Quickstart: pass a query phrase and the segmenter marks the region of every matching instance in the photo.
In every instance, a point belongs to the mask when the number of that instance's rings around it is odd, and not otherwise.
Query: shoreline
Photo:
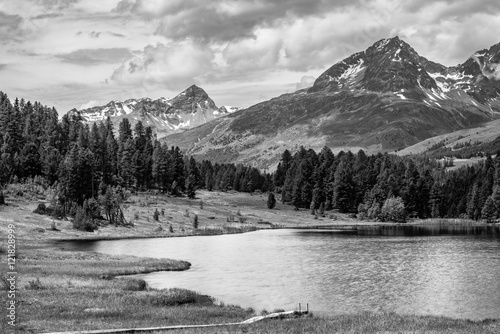
[[[151,235],[151,227],[158,225],[144,220],[134,228],[108,226],[98,235],[88,236],[87,232],[74,231],[69,221],[57,221],[59,231],[50,231],[51,218],[31,213],[37,204],[17,202],[14,206],[0,207],[3,220],[15,222],[18,246],[19,283],[18,330],[25,333],[38,333],[52,331],[147,327],[172,325],[201,324],[243,321],[259,313],[233,305],[217,304],[212,297],[184,289],[149,289],[143,280],[131,277],[116,277],[163,271],[183,271],[191,269],[190,263],[185,261],[147,258],[136,256],[113,256],[100,253],[61,249],[56,243],[63,241],[88,241],[198,236],[210,236],[193,234],[186,228],[186,233]],[[464,333],[475,332],[493,333],[500,326],[498,319],[478,321],[427,316],[388,314],[360,313],[327,317],[311,317],[281,321],[277,320],[232,328],[232,332],[267,333],[288,332],[293,329],[302,328],[304,332],[330,333],[336,331],[374,332],[391,330],[398,331],[409,331],[421,328],[442,332]],[[293,224],[284,228],[296,228],[298,221],[308,224],[317,223],[305,212],[298,212],[273,211],[265,210],[263,219],[291,217]],[[197,209],[201,217],[218,214],[219,220],[225,217],[228,210],[207,201],[203,211]],[[267,228],[258,228],[257,221],[261,208],[242,207],[242,216],[251,218],[259,231]],[[193,213],[193,207],[184,204],[173,208],[179,212],[169,224],[179,224],[185,207]],[[348,221],[349,226],[363,226],[371,223]],[[337,221],[321,225],[334,227],[341,222]],[[185,333],[201,333],[194,329],[180,332]],[[202,333],[219,333],[211,330]]]
[[[235,232],[227,232],[216,234],[206,234],[202,233],[196,234],[174,235],[145,235],[109,236],[91,236],[87,237],[78,236],[66,238],[55,238],[49,239],[46,241],[52,243],[65,242],[86,242],[141,239],[175,238],[198,237],[207,237],[224,235],[241,234],[269,230],[315,230],[347,231],[358,231],[364,228],[391,227],[430,227],[434,226],[445,227],[479,227],[496,228],[500,229],[500,223],[489,224],[480,222],[470,222],[464,219],[462,223],[456,219],[449,219],[456,222],[428,222],[430,219],[423,219],[421,220],[416,220],[406,223],[370,222],[361,221],[353,222],[340,222],[331,224],[313,225],[282,226],[269,228],[263,228],[256,226],[254,230],[250,230]]]

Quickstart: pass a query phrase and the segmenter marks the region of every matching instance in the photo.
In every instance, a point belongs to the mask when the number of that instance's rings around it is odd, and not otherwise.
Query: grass
[[[138,214],[134,228],[103,226],[93,234],[73,230],[70,221],[57,221],[57,231],[52,228],[52,219],[32,213],[38,202],[26,202],[26,194],[14,198],[11,194],[7,198],[8,206],[0,206],[0,215],[3,221],[14,223],[16,227],[18,280],[17,284],[18,322],[17,330],[22,333],[37,333],[57,331],[147,327],[177,325],[238,322],[254,316],[255,311],[220,303],[208,296],[196,292],[175,288],[159,290],[149,288],[143,280],[120,276],[164,270],[187,270],[191,265],[184,261],[145,258],[130,256],[114,256],[91,252],[65,251],[58,248],[56,241],[65,239],[96,240],[123,238],[181,236],[248,232],[257,228],[296,227],[319,222],[312,219],[309,211],[294,211],[278,203],[276,209],[267,210],[265,194],[250,196],[245,194],[200,192],[198,197],[203,198],[204,208],[198,211],[199,202],[181,198],[164,198],[160,196],[150,196],[145,199],[134,195],[124,210],[128,220]],[[308,333],[400,331],[418,332],[431,331],[450,333],[497,333],[500,327],[498,321],[475,322],[445,318],[364,313],[327,318],[311,318],[268,321],[240,327],[225,327],[184,330],[176,333]],[[247,219],[247,223],[227,222],[226,217],[239,210]],[[166,210],[157,221],[148,222],[144,217],[157,208]],[[186,210],[192,216],[197,213],[200,217],[200,226],[196,232],[192,226],[191,217],[184,217]],[[6,248],[0,246],[0,268],[6,273]],[[443,220],[427,220],[427,224],[441,224]],[[6,234],[0,236],[0,245],[6,244]],[[163,227],[163,233],[153,233],[159,225]],[[339,223],[345,224],[344,216],[338,214]],[[2,320],[0,332],[4,333],[6,324]],[[170,232],[170,226],[174,228],[174,233]]]
[[[468,219],[448,218],[434,218],[430,219],[418,220],[413,221],[414,224],[423,225],[463,225],[467,226],[478,225],[484,225],[484,223]]]
[[[215,333],[257,333],[261,334],[272,333],[317,333],[321,334],[340,333],[447,333],[451,334],[458,333],[468,334],[479,333],[498,333],[500,329],[500,325],[498,321],[490,320],[475,322],[464,320],[457,320],[448,318],[425,316],[400,315],[392,313],[362,313],[355,315],[341,315],[330,318],[320,318],[310,317],[279,321],[279,320],[259,322],[248,326],[209,328],[211,329],[191,329],[179,331],[177,333],[189,334],[202,333],[206,334]]]
[[[233,306],[221,306],[211,297],[187,290],[173,288],[162,290],[150,289],[143,280],[125,277],[114,278],[116,276],[164,270],[187,270],[190,266],[189,262],[172,260],[143,258],[128,256],[109,256],[101,253],[65,251],[39,244],[32,246],[23,246],[18,255],[20,265],[18,271],[18,296],[20,325],[17,330],[28,332],[39,332],[158,326],[186,324],[241,321],[251,316],[253,311]]]

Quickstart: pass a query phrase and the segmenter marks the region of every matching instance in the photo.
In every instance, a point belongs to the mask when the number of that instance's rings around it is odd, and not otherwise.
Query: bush
[[[156,294],[146,297],[149,299],[149,303],[155,306],[177,306],[190,304],[203,305],[213,305],[214,301],[212,297],[188,290],[173,288],[175,289],[163,290],[158,290]]]
[[[169,226],[169,231],[170,233],[174,233],[174,230],[172,225]]]
[[[36,280],[30,280],[26,286],[25,285],[26,289],[31,290],[40,290],[45,289],[45,288],[41,282],[39,278],[34,279]]]
[[[153,212],[153,217],[155,221],[158,221],[159,219],[159,213],[158,209],[155,209],[154,214]]]
[[[39,203],[37,207],[33,212],[38,214],[42,214],[43,215],[47,213],[47,209],[44,203]]]
[[[132,291],[143,291],[147,290],[147,283],[142,279],[137,279],[125,278],[125,284],[123,288],[123,290]]]
[[[93,219],[86,212],[83,207],[78,207],[73,223],[73,228],[83,231],[92,232],[98,229],[97,225]]]
[[[3,193],[4,192],[0,190],[0,205],[5,205],[5,197]]]
[[[134,214],[134,219],[137,220],[139,219],[139,213],[136,211]]]
[[[383,220],[386,221],[399,222],[404,223],[406,220],[405,206],[401,197],[392,197],[387,199],[382,207],[380,215]]]
[[[59,229],[57,227],[57,223],[53,220],[52,219],[50,230],[55,231],[59,231]]]

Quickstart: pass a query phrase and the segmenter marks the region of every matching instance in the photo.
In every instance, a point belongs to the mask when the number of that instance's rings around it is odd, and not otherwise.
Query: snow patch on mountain
[[[340,79],[338,80],[351,78],[355,76],[363,69],[363,65],[364,61],[363,59],[359,59],[361,60],[356,64],[350,65],[339,78]]]
[[[155,100],[150,98],[130,99],[123,101],[112,101],[103,106],[97,106],[81,110],[72,109],[68,114],[78,114],[85,121],[90,123],[104,121],[109,116],[114,123],[118,123],[124,118],[128,118],[133,125],[140,120],[144,126],[151,126],[159,137],[201,125],[216,118],[222,117],[232,113],[238,111],[239,107],[229,106],[225,106],[218,108],[212,99],[208,96],[204,90],[197,86],[193,85],[170,100],[163,97]],[[118,124],[114,124],[116,129]]]

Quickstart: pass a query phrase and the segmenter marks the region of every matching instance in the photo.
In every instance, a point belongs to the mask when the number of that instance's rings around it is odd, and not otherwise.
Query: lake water
[[[392,228],[385,231],[369,231],[363,234],[316,230],[268,230],[242,234],[201,237],[142,239],[89,242],[67,242],[60,245],[66,249],[86,250],[112,254],[125,254],[148,257],[182,259],[192,263],[191,269],[183,272],[159,272],[136,276],[146,280],[150,286],[157,288],[179,287],[193,290],[213,296],[227,304],[234,304],[259,310],[294,309],[298,303],[308,303],[315,314],[334,314],[389,311],[405,314],[440,315],[458,318],[480,319],[500,317],[500,238],[497,230],[468,230],[458,235],[445,235],[400,228]]]

